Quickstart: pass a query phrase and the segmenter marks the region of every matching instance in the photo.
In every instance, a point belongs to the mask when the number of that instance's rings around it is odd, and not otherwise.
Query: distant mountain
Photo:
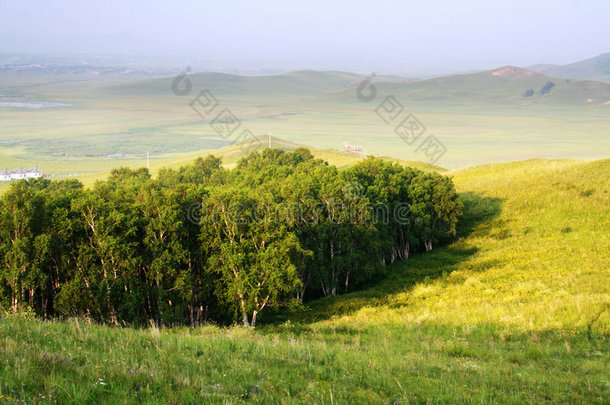
[[[394,77],[376,76],[373,81],[379,96],[395,95],[406,103],[441,104],[448,106],[477,104],[516,105],[537,103],[544,104],[581,105],[602,104],[610,102],[610,85],[597,81],[554,78],[530,70],[512,66],[505,66],[493,70],[413,81]],[[242,76],[223,73],[208,73],[192,74],[187,76],[192,86],[191,97],[196,96],[200,90],[208,89],[217,97],[224,96],[273,99],[306,98],[316,102],[334,102],[357,103],[356,88],[366,78],[360,75],[342,72],[305,70],[262,76]],[[104,91],[120,95],[173,96],[172,84],[177,78],[170,78],[141,80],[108,85]],[[184,77],[178,83],[178,89],[184,88]]]
[[[590,79],[610,83],[610,53],[605,53],[598,56],[588,59],[565,65],[541,64],[528,67],[528,69],[550,76],[577,79]]]
[[[596,81],[586,80],[576,80],[550,77],[530,70],[512,66],[505,66],[496,69],[477,73],[454,75],[418,81],[402,82],[375,82],[378,94],[393,95],[406,104],[442,104],[448,106],[479,104],[497,105],[539,104],[585,105],[598,104],[610,104],[610,85]],[[354,90],[343,91],[328,96],[335,99],[355,99]]]
[[[214,72],[190,74],[182,79],[175,77],[137,81],[129,83],[122,83],[110,86],[108,90],[113,93],[139,95],[172,95],[172,83],[177,80],[177,89],[183,89],[188,78],[194,90],[208,89],[216,96],[303,96],[314,95],[344,89],[360,82],[364,76],[350,73],[329,71],[303,70],[262,76],[243,76],[231,74]]]

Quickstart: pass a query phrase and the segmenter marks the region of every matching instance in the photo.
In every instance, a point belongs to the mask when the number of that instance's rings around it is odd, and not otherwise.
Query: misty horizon
[[[372,5],[362,2],[292,4],[270,1],[255,5],[241,1],[218,4],[201,4],[192,0],[177,4],[158,2],[142,7],[136,1],[84,4],[68,1],[55,2],[29,1],[18,3],[0,2],[0,52],[5,54],[98,56],[122,58],[177,69],[188,64],[207,69],[206,64],[219,70],[243,67],[255,69],[296,70],[305,69],[368,72],[372,71],[405,75],[426,75],[484,70],[509,65],[524,67],[539,64],[566,64],[608,53],[607,40],[610,36],[610,28],[605,20],[609,6],[601,1],[586,2],[570,1],[532,3],[520,0],[509,4],[490,4],[477,0],[458,5],[444,2],[383,2]]]

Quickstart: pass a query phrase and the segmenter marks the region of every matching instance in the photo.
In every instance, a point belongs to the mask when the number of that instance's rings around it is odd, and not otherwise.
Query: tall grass
[[[598,336],[591,338],[559,332],[520,333],[489,325],[444,326],[425,323],[350,326],[337,324],[285,325],[252,330],[240,327],[226,328],[209,327],[165,331],[149,330],[119,329],[91,325],[75,320],[64,322],[40,322],[15,318],[4,319],[0,339],[4,352],[0,360],[0,386],[5,397],[30,403],[236,403],[244,400],[263,403],[428,403],[450,402],[505,403],[538,403],[546,401],[558,403],[603,403],[610,393],[606,371],[609,360],[606,341]]]
[[[308,310],[287,314],[267,315],[263,326],[255,330],[239,327],[165,330],[108,328],[78,320],[44,322],[25,316],[0,314],[0,348],[0,401],[24,401],[28,403],[306,403],[606,403],[610,395],[610,343],[610,229],[610,160],[590,162],[538,160],[469,168],[452,174],[465,202],[465,216],[461,221],[458,240],[446,247],[389,267],[386,275],[359,292],[310,302]]]

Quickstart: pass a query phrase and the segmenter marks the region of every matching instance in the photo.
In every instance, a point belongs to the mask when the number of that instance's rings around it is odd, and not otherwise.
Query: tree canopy
[[[146,169],[114,169],[108,179],[86,189],[76,180],[51,181],[43,179],[16,181],[0,200],[0,302],[7,307],[29,306],[43,317],[84,315],[111,324],[195,325],[212,320],[223,324],[238,320],[254,327],[258,315],[267,308],[281,309],[315,297],[333,295],[360,287],[396,260],[407,260],[413,253],[429,251],[454,235],[462,207],[451,178],[371,158],[342,171],[317,158],[303,147],[290,152],[269,148],[242,158],[234,169],[223,169],[220,159],[210,156],[176,170],[164,169],[153,179]]]

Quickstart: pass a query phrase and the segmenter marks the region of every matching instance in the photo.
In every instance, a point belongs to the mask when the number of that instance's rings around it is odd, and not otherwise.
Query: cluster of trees
[[[550,81],[547,81],[542,87],[540,90],[540,95],[544,95],[549,94],[551,89],[555,87],[555,83]],[[533,97],[536,93],[532,88],[528,89],[524,92],[523,97],[528,98],[529,98]]]
[[[52,181],[41,179],[14,182],[0,200],[0,303],[15,308],[25,303],[43,317],[84,315],[112,324],[198,324],[211,320],[224,323],[240,319],[247,325],[255,325],[258,313],[266,308],[295,305],[307,298],[337,294],[360,286],[395,260],[406,260],[413,251],[429,251],[437,244],[453,235],[462,207],[450,178],[370,158],[344,171],[313,157],[305,148],[290,153],[270,148],[242,159],[234,169],[224,169],[220,159],[210,156],[178,170],[163,169],[154,180],[146,169],[115,169],[107,179],[86,190],[76,180]]]
[[[555,83],[551,82],[552,81],[547,81],[543,87],[541,88],[540,93],[542,95],[549,94],[551,89],[555,86]]]

